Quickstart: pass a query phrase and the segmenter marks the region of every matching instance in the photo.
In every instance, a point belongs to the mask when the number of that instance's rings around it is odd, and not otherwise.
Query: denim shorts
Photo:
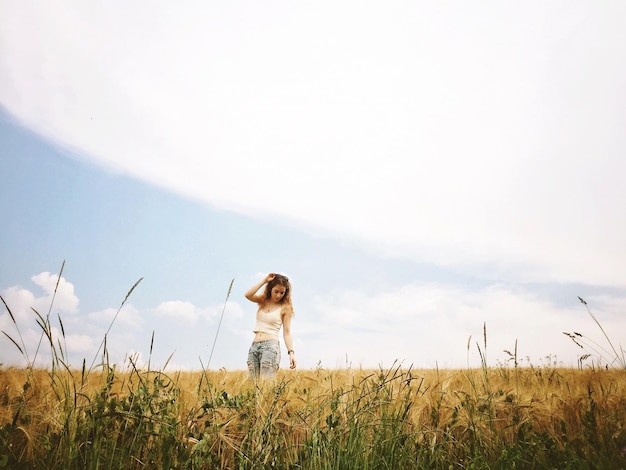
[[[281,357],[279,340],[265,340],[267,341],[253,342],[249,350],[247,362],[250,376],[255,379],[270,377],[275,374],[279,367]]]

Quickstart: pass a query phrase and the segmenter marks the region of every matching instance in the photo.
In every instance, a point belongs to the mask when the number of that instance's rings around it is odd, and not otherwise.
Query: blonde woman
[[[286,276],[274,273],[268,273],[264,279],[250,288],[245,294],[246,299],[258,304],[253,342],[249,350],[247,362],[250,376],[254,379],[273,377],[279,367],[281,355],[278,335],[282,325],[284,342],[288,352],[291,370],[296,368],[296,363],[291,332],[291,321],[294,314],[291,298],[291,286],[289,280]],[[264,291],[259,292],[264,285]]]

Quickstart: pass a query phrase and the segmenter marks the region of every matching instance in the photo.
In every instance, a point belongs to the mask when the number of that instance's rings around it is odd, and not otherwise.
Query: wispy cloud
[[[219,207],[299,225],[315,231],[365,245],[381,253],[460,269],[483,270],[491,276],[523,281],[605,284],[623,287],[626,188],[620,177],[626,173],[623,82],[626,75],[626,32],[622,26],[626,16],[623,7],[571,2],[565,5],[490,5],[465,7],[439,2],[435,5],[417,3],[391,9],[351,2],[330,7],[278,3],[187,6],[98,2],[84,6],[21,2],[5,6],[7,20],[1,23],[0,102],[30,126],[108,166]]]
[[[213,318],[219,313],[212,309],[202,309],[197,307],[190,302],[186,301],[167,301],[162,303],[155,308],[154,313],[156,315],[167,317],[181,321],[186,321],[194,323],[200,318],[209,319]]]
[[[101,328],[105,327],[104,332],[113,321],[117,327],[125,328],[138,329],[144,324],[144,320],[140,312],[131,304],[127,302],[121,309],[113,308],[107,308],[101,311],[87,314],[87,319],[95,325],[99,325]]]
[[[38,295],[27,289],[20,286],[12,286],[2,291],[2,295],[8,303],[13,306],[15,319],[23,319],[28,316],[32,315],[31,309],[35,310],[45,317],[48,311],[54,297],[55,312],[67,314],[74,314],[78,312],[79,300],[74,291],[74,286],[63,278],[58,282],[58,275],[53,275],[48,272],[43,272],[32,277],[31,281],[44,292]]]
[[[293,331],[302,366],[356,364],[370,367],[398,359],[424,366],[459,366],[476,359],[475,346],[487,324],[489,358],[496,362],[518,343],[518,353],[535,361],[548,354],[574,365],[580,352],[561,332],[570,330],[603,337],[581,304],[558,303],[545,291],[586,286],[583,294],[609,332],[622,344],[626,254],[625,115],[626,46],[626,10],[623,6],[577,2],[517,5],[494,2],[483,6],[417,2],[394,7],[356,2],[327,5],[276,2],[180,5],[150,2],[7,2],[0,23],[0,106],[39,134],[78,151],[75,155],[222,210],[235,211],[276,227],[292,227],[362,249],[373,256],[356,264],[362,269],[373,259],[372,273],[362,285],[345,281],[315,295],[313,283],[298,291]],[[198,365],[218,339],[214,363],[232,368],[243,366],[253,323],[253,306],[236,302],[198,301],[177,293],[138,306],[83,308],[72,283],[45,272],[32,277],[33,286],[12,286],[2,291],[31,351],[40,340],[31,307],[46,315],[59,280],[52,315],[62,315],[68,347],[78,355],[94,355],[113,318],[118,315],[106,341],[118,361],[138,352],[145,359],[153,331],[162,362],[175,350],[174,363]],[[382,258],[405,262],[399,275],[376,272]],[[264,247],[251,243],[233,248],[254,264]],[[413,275],[411,268],[418,265],[447,275]],[[0,317],[2,329],[13,332],[14,324],[5,312]],[[315,275],[338,268],[329,261],[327,269],[314,265]],[[477,281],[456,284],[448,275]]]
[[[563,331],[584,331],[591,337],[601,341],[601,333],[582,308],[559,306],[526,290],[504,285],[493,285],[477,290],[444,285],[418,283],[402,286],[384,293],[336,292],[330,295],[316,298],[306,313],[296,318],[294,324],[305,350],[315,348],[315,356],[328,367],[343,366],[346,359],[354,366],[376,367],[376,361],[388,366],[396,360],[422,367],[461,367],[480,364],[476,343],[484,350],[483,328],[486,324],[488,356],[492,365],[497,361],[504,363],[509,357],[504,351],[514,351],[517,342],[519,360],[537,364],[549,356],[567,366],[575,366],[581,352],[563,335]],[[613,329],[614,339],[626,344],[622,333]],[[610,308],[607,303],[598,302],[598,309]]]

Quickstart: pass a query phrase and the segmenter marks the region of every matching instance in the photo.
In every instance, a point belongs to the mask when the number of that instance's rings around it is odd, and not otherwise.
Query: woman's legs
[[[260,366],[260,374],[261,378],[270,378],[276,373],[279,368],[280,358],[280,346],[278,340],[274,341],[266,341],[261,355]]]
[[[279,368],[280,358],[280,346],[278,340],[270,340],[253,343],[249,350],[247,364],[250,377],[256,380],[260,377],[263,379],[272,377]]]
[[[256,347],[255,347],[257,343],[252,343],[248,353],[247,363],[248,367],[249,377],[255,381],[258,379],[260,371],[260,353],[259,355]]]

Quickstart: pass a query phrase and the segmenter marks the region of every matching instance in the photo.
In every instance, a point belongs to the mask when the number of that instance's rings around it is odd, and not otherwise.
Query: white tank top
[[[282,318],[281,314],[283,305],[279,305],[277,308],[269,312],[262,312],[260,307],[257,311],[256,316],[256,325],[254,331],[255,333],[262,332],[274,335],[278,335],[282,322]]]

